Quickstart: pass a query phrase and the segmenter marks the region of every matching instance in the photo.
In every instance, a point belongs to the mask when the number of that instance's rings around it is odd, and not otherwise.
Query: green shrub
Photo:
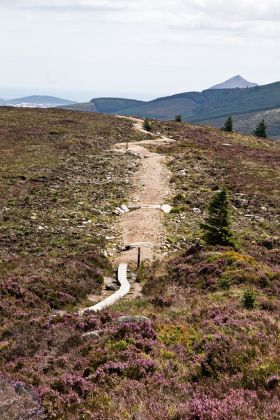
[[[254,309],[256,305],[256,295],[254,291],[250,289],[247,289],[244,293],[242,303],[243,303],[243,307],[247,309]]]
[[[185,211],[185,207],[183,206],[176,206],[178,207],[173,207],[171,211],[170,210],[170,214],[177,214],[181,213]]]
[[[178,193],[175,197],[174,195],[173,202],[175,204],[185,203],[186,201],[186,195],[182,193]]]
[[[227,277],[222,277],[219,281],[219,285],[221,289],[225,290],[229,290],[231,285],[231,282],[229,278]]]
[[[178,122],[182,122],[182,116],[180,115],[176,115],[175,117],[175,121]]]
[[[152,130],[152,127],[150,121],[146,118],[144,121],[143,126],[144,130],[148,131],[149,132],[153,131]]]
[[[61,128],[55,128],[49,131],[50,136],[51,135],[64,135],[65,133],[65,131]]]

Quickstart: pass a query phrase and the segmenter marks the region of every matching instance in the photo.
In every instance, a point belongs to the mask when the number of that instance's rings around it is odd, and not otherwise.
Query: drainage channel
[[[124,263],[123,263],[119,265],[118,270],[118,281],[120,284],[120,289],[113,294],[102,301],[92,306],[79,311],[79,315],[83,315],[86,311],[93,312],[98,312],[105,309],[114,304],[122,298],[129,293],[131,285],[130,284],[127,278],[127,273],[128,265]]]

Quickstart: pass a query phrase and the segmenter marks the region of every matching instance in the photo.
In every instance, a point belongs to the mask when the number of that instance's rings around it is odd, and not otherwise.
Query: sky
[[[0,59],[0,97],[8,98],[30,94],[47,94],[60,96],[79,101],[84,101],[101,96],[115,96],[148,99],[180,92],[196,90],[200,91],[238,74],[253,82],[265,84],[280,80],[280,0],[0,0]]]

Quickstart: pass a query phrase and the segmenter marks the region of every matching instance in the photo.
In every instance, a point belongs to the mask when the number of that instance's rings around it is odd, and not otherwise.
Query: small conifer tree
[[[257,137],[263,138],[267,138],[267,126],[264,120],[263,120],[261,121],[260,121],[253,132],[253,134]]]
[[[204,240],[209,244],[214,245],[235,246],[235,243],[232,231],[231,232],[230,213],[230,206],[229,202],[228,191],[224,188],[216,192],[213,196],[209,204],[208,209],[208,216],[204,224],[201,225],[204,231]]]
[[[175,121],[178,122],[182,122],[182,116],[180,115],[176,115],[175,117]]]
[[[146,118],[144,121],[143,126],[144,130],[148,131],[149,133],[152,129],[151,124],[149,120]]]
[[[232,132],[233,130],[233,121],[231,116],[229,116],[224,125],[222,129],[223,131],[228,132]]]
[[[256,296],[253,290],[249,289],[246,289],[243,296],[243,307],[247,309],[254,309],[256,305]]]

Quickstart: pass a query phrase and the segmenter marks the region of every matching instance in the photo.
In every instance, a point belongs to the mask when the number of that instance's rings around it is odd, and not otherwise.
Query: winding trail
[[[118,280],[121,286],[119,290],[104,300],[93,306],[88,308],[83,309],[78,313],[82,314],[86,311],[99,311],[111,305],[127,294],[130,290],[130,286],[127,277],[127,266],[135,267],[137,262],[138,248],[141,248],[141,261],[150,260],[160,255],[160,247],[164,239],[163,214],[165,207],[161,207],[165,202],[170,193],[169,186],[169,181],[170,175],[165,164],[165,157],[157,153],[149,151],[145,146],[156,145],[173,142],[175,141],[169,138],[148,132],[143,129],[143,120],[130,117],[117,116],[117,118],[124,118],[133,122],[133,126],[136,131],[149,135],[151,139],[138,142],[116,144],[115,149],[124,151],[124,153],[133,152],[139,155],[142,159],[142,163],[139,171],[135,176],[134,183],[135,188],[134,194],[130,197],[128,207],[131,211],[120,216],[117,226],[122,236],[122,242],[124,251],[113,258],[113,264],[119,266],[118,275]]]
[[[165,164],[165,157],[157,153],[149,151],[145,146],[154,145],[175,141],[152,133],[148,133],[143,128],[143,120],[130,117],[124,117],[134,123],[134,129],[139,132],[146,134],[155,139],[145,140],[128,144],[128,150],[137,153],[142,159],[142,164],[140,169],[134,178],[135,191],[128,204],[128,208],[137,208],[121,217],[118,224],[119,230],[122,234],[122,242],[125,246],[137,243],[140,244],[141,252],[141,261],[151,259],[159,254],[159,248],[162,242],[164,236],[163,221],[163,213],[154,207],[165,203],[170,193],[169,188],[169,173]],[[137,260],[138,247],[132,247],[115,258],[114,263],[125,263],[134,266]],[[115,146],[119,149],[126,149],[126,143],[122,143]]]

